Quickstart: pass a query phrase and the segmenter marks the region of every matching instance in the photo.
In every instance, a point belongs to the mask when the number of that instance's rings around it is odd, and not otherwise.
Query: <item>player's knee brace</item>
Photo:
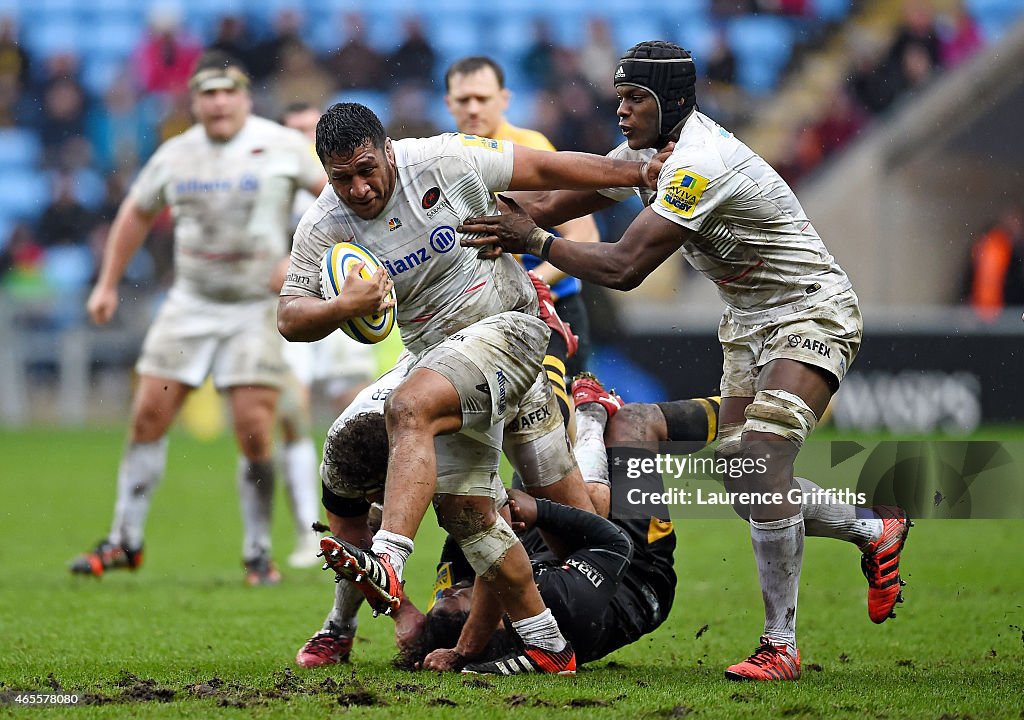
[[[799,448],[815,426],[817,419],[813,411],[802,398],[797,395],[784,390],[761,390],[756,393],[753,401],[745,410],[746,421],[742,430],[774,434],[789,440]]]
[[[484,580],[492,580],[496,575],[509,550],[519,542],[511,528],[499,514],[495,523],[489,528],[465,538],[459,539],[458,543],[474,572]]]

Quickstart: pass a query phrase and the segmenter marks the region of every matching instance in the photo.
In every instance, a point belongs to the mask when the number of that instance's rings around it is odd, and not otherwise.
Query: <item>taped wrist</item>
[[[527,237],[525,245],[526,252],[538,257],[542,257],[545,250],[545,245],[549,246],[554,236],[545,229],[537,227],[533,229]]]

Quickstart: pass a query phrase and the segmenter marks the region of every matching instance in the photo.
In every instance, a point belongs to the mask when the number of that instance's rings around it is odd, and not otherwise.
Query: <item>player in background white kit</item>
[[[309,153],[307,140],[298,132],[251,114],[249,79],[238,62],[221,52],[205,53],[189,82],[197,125],[164,143],[146,164],[117,213],[104,254],[100,276],[86,306],[94,323],[107,324],[119,305],[118,284],[129,261],[142,244],[158,213],[169,206],[175,222],[175,281],[148,333],[136,369],[140,377],[133,401],[130,434],[119,468],[117,499],[111,533],[93,550],[72,562],[71,572],[100,576],[107,569],[138,568],[142,560],[143,531],[153,492],[165,472],[168,431],[188,394],[211,374],[216,388],[228,396],[239,450],[238,479],[244,528],[243,559],[249,585],[276,583],[280,577],[270,558],[270,522],[273,491],[272,432],[279,389],[286,371],[275,321],[276,298],[272,284],[275,269],[288,248],[293,197],[299,187],[318,194],[325,184],[323,169]]]
[[[312,391],[315,385],[330,401],[334,410],[339,412],[350,404],[352,400],[376,375],[376,358],[371,347],[357,342],[339,331],[313,343],[285,343],[284,356],[291,372],[282,390],[278,411],[282,442],[281,455],[282,474],[296,533],[295,550],[287,557],[290,567],[310,567],[319,565],[319,536],[311,528],[320,515],[318,452],[312,438]],[[309,141],[309,153],[315,158],[315,130],[321,111],[310,103],[295,103],[284,109],[280,121],[282,125],[302,132]],[[317,198],[304,189],[296,194],[293,209],[294,225]],[[285,266],[281,273],[281,281],[284,276]]]
[[[728,680],[794,680],[800,677],[800,658],[795,639],[796,608],[805,532],[855,542],[862,550],[862,568],[868,581],[868,613],[875,623],[883,622],[902,599],[899,560],[910,523],[900,507],[859,508],[842,503],[791,502],[790,489],[821,490],[812,481],[793,477],[793,459],[827,406],[859,348],[862,330],[858,301],[848,279],[822,243],[791,189],[763,159],[696,109],[695,70],[689,53],[672,43],[653,41],[634,45],[620,61],[613,80],[619,96],[618,118],[627,142],[609,154],[618,157],[645,157],[674,140],[674,151],[662,169],[656,193],[638,191],[647,206],[617,243],[595,246],[567,243],[539,229],[573,216],[593,212],[631,194],[631,188],[595,193],[552,193],[542,198],[521,198],[530,216],[515,206],[508,216],[473,218],[459,229],[478,236],[465,242],[495,255],[494,245],[513,253],[530,252],[583,280],[622,290],[632,289],[677,250],[716,285],[727,307],[718,332],[724,355],[718,455],[732,461],[766,461],[766,471],[747,474],[728,490],[779,494],[783,502],[763,502],[735,508],[748,521],[765,605],[765,626],[758,649],[746,660],[726,669]]]
[[[391,305],[386,299],[393,282],[403,343],[417,359],[411,371],[386,401],[390,454],[384,515],[370,552],[326,538],[327,564],[353,581],[377,611],[389,612],[400,605],[401,572],[413,548],[412,539],[434,495],[439,520],[461,545],[483,588],[481,602],[508,614],[534,664],[517,672],[575,673],[575,656],[533,584],[528,557],[494,504],[503,491],[496,472],[503,428],[508,413],[537,381],[551,397],[540,370],[549,330],[537,316],[536,293],[524,270],[513,259],[481,260],[476,251],[461,248],[454,226],[471,215],[497,211],[493,192],[508,189],[592,188],[652,183],[659,164],[615,161],[579,153],[544,153],[486,138],[456,134],[392,142],[385,135],[379,119],[365,106],[346,102],[329,108],[317,125],[317,150],[332,185],[306,214],[297,232],[277,317],[281,333],[290,340],[317,340],[337,328],[344,320],[377,312]],[[368,281],[351,272],[338,297],[325,301],[319,294],[319,260],[324,251],[339,240],[360,242],[379,257],[384,267]],[[473,453],[454,452],[448,473],[441,472],[434,439],[476,444]],[[589,505],[577,473],[580,494]]]

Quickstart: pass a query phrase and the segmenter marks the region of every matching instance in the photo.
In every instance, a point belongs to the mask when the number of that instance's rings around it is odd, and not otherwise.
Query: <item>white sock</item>
[[[365,596],[350,582],[344,580],[336,584],[334,604],[323,625],[322,632],[329,633],[337,637],[354,637],[358,624],[357,614]]]
[[[243,542],[242,551],[243,559],[250,560],[269,553],[271,545],[270,527],[275,474],[273,463],[269,461],[261,462],[251,462],[243,456],[239,458],[238,473],[238,484],[243,523]]]
[[[399,580],[403,579],[404,565],[414,550],[413,540],[404,536],[381,529],[374,535],[371,549],[374,554],[379,555],[384,554],[388,555],[391,564],[394,569]]]
[[[802,505],[802,514],[804,519],[806,535],[835,538],[848,541],[863,549],[869,543],[880,538],[883,528],[883,523],[880,517],[869,508],[863,508],[843,503],[811,502],[805,499]],[[804,494],[824,492],[821,487],[806,478],[794,477]]]
[[[151,502],[153,492],[159,484],[165,471],[168,441],[166,436],[149,443],[129,442],[121,459],[118,475],[118,489],[112,526],[108,540],[114,544],[121,544],[133,550],[139,549],[143,543],[144,526]]]
[[[764,634],[779,644],[785,644],[789,653],[794,656],[796,648],[796,622],[797,602],[804,544],[804,526],[801,514],[786,519],[761,522],[750,520],[751,538],[761,586],[765,610]]]
[[[513,628],[526,645],[535,646],[553,652],[559,652],[566,647],[567,642],[562,635],[554,618],[549,609],[545,608],[542,614],[512,622]]]
[[[588,483],[595,482],[606,485],[610,485],[607,451],[604,441],[604,433],[608,418],[607,412],[599,403],[587,403],[576,408],[576,439],[573,451],[584,480]]]
[[[295,442],[285,445],[283,452],[283,479],[290,504],[297,534],[301,539],[311,534],[312,524],[319,519],[320,500],[318,496],[319,487],[318,460],[315,446],[311,438],[304,438]]]

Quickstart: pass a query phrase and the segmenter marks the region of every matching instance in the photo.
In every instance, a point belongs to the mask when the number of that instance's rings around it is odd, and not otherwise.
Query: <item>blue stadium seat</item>
[[[35,131],[23,128],[2,128],[0,132],[0,166],[6,170],[13,168],[28,168],[36,165],[40,160],[42,153],[41,141]]]
[[[573,2],[571,3],[561,0],[550,4],[543,14],[551,23],[556,41],[563,46],[572,47],[580,47],[586,38],[586,17],[590,14],[585,4]]]
[[[106,187],[104,179],[100,173],[91,168],[80,168],[74,172],[74,196],[83,205],[92,210],[97,210],[102,203],[106,194]]]
[[[68,245],[51,247],[46,250],[43,263],[43,277],[52,288],[64,291],[82,289],[88,284],[92,276],[94,268],[94,260],[91,249],[85,245]]]
[[[362,104],[374,111],[385,127],[389,122],[391,117],[390,102],[388,95],[384,92],[371,90],[346,90],[336,95],[328,102],[328,106],[342,102],[353,102]]]
[[[534,108],[537,96],[536,92],[523,90],[516,92],[512,98],[506,114],[507,120],[512,124],[521,127],[531,127],[533,122],[535,113]]]
[[[669,39],[689,51],[697,64],[698,73],[700,73],[702,64],[712,51],[717,31],[708,16],[694,15],[675,25],[670,24]]]
[[[827,22],[834,22],[842,20],[848,16],[851,10],[851,0],[812,0],[811,7],[813,15],[820,20]]]
[[[753,15],[734,19],[727,24],[726,37],[737,59],[737,75],[739,84],[753,94],[765,94],[775,87],[780,73],[791,54],[793,42],[793,32],[791,27],[783,18]]]
[[[143,20],[147,13],[147,5],[136,0],[90,0],[86,11],[93,19],[109,18]]]
[[[366,34],[371,45],[384,52],[389,52],[398,46],[401,42],[401,18],[409,12],[394,14],[376,11],[363,13],[367,23]],[[335,27],[339,29],[335,42],[335,47],[339,46],[346,35],[340,31],[341,14]]]
[[[1024,15],[1024,4],[1019,0],[967,0],[966,8],[979,25],[985,38],[989,41],[997,40],[1019,19]]]
[[[128,61],[113,57],[89,57],[84,61],[81,76],[82,84],[88,94],[95,98],[102,97]]]
[[[23,9],[31,13],[34,18],[45,17],[55,20],[62,18],[75,17],[82,11],[84,3],[77,0],[37,0],[30,5],[24,2]]]
[[[466,12],[461,13],[427,16],[419,18],[427,39],[441,57],[457,57],[476,54],[488,50],[482,41],[483,29],[476,14]]]
[[[0,176],[0,215],[22,219],[36,219],[50,202],[50,188],[45,176],[32,170],[22,170],[6,169]]]
[[[661,16],[656,14],[647,14],[645,15],[631,15],[626,18],[621,18],[611,23],[614,35],[615,47],[624,50],[640,42],[649,40],[666,39],[667,35],[666,24]]]
[[[444,100],[443,93],[439,92],[431,97],[428,103],[429,120],[442,132],[453,132],[456,130],[454,121],[448,111]]]
[[[97,17],[88,23],[88,32],[84,34],[79,43],[79,51],[84,59],[101,58],[106,60],[128,58],[141,43],[146,33],[146,27],[142,18],[122,17],[113,14],[102,17]]]
[[[513,13],[504,18],[493,29],[491,34],[494,52],[500,54],[505,54],[517,57],[522,55],[533,41],[533,19],[528,15],[521,13]]]
[[[24,29],[23,38],[28,52],[35,57],[47,58],[53,55],[64,52],[76,52],[85,31],[76,21],[65,19],[56,21],[28,23]]]

